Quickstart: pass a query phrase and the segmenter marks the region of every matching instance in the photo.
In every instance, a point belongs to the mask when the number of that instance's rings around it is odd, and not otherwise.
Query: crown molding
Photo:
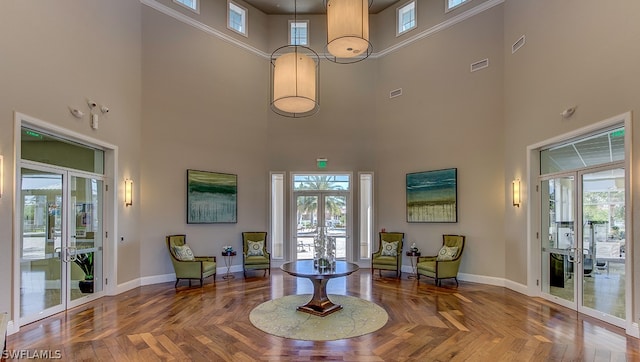
[[[471,8],[440,23],[414,35],[385,49],[378,52],[374,52],[370,57],[375,59],[385,56],[424,38],[431,36],[452,26],[483,12],[503,3],[506,0],[489,0],[481,4]],[[160,3],[156,0],[140,0],[141,3],[175,19],[238,47],[264,58],[270,58],[270,54],[256,48],[232,37],[203,23],[192,18],[174,9]]]
[[[181,13],[178,11],[160,3],[155,0],[140,0],[141,3],[175,19],[222,40],[245,50],[264,58],[269,58],[270,54],[267,53],[234,38],[201,22]]]
[[[381,51],[373,53],[371,57],[374,58],[379,58],[385,56],[424,38],[435,34],[463,21],[481,13],[503,3],[506,0],[490,0],[471,8],[440,23],[416,34]]]

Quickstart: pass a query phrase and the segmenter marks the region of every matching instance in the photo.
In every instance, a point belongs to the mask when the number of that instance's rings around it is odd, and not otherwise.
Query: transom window
[[[417,24],[416,19],[416,1],[412,1],[402,6],[397,9],[397,36],[415,28],[416,28]]]
[[[445,12],[447,12],[464,4],[465,3],[469,2],[471,0],[445,0]]]
[[[241,34],[247,37],[247,9],[231,1],[228,1],[228,22],[227,24],[228,28]]]
[[[199,13],[199,1],[197,0],[173,0],[173,2],[189,9],[197,13]]]
[[[350,190],[350,175],[346,174],[333,174],[329,175],[325,174],[298,174],[293,176],[293,188],[295,191],[308,190],[323,190],[346,191]]]
[[[545,149],[540,152],[540,162],[541,174],[547,174],[596,166],[608,163],[624,160],[624,137],[625,131],[623,127],[616,128],[571,141]]]
[[[299,20],[297,21],[289,21],[289,40],[291,45],[305,45],[305,46],[309,44],[308,39],[308,20]]]

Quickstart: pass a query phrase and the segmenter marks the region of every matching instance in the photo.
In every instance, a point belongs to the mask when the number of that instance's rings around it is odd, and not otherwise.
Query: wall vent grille
[[[402,95],[402,88],[398,88],[400,89],[397,89],[390,91],[389,96],[389,98],[394,98]]]
[[[512,54],[519,50],[525,43],[525,35],[522,35],[512,46]]]
[[[489,65],[489,58],[482,60],[471,64],[470,68],[471,72],[474,72],[488,67]]]

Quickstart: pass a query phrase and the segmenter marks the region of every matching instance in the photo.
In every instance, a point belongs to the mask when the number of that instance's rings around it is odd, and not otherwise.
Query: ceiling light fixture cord
[[[319,93],[319,55],[309,47],[299,44],[299,35],[297,27],[297,0],[294,0],[294,20],[293,27],[290,27],[291,35],[287,44],[275,50],[271,56],[271,87],[270,108],[276,113],[284,117],[297,118],[310,116],[316,113],[319,109],[318,97]]]

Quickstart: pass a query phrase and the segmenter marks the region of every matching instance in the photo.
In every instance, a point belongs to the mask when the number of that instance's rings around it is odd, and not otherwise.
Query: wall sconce
[[[133,181],[130,179],[126,179],[125,182],[125,206],[131,206],[132,204],[132,197]]]
[[[512,183],[512,188],[513,206],[519,207],[521,203],[520,179],[514,179]]]

